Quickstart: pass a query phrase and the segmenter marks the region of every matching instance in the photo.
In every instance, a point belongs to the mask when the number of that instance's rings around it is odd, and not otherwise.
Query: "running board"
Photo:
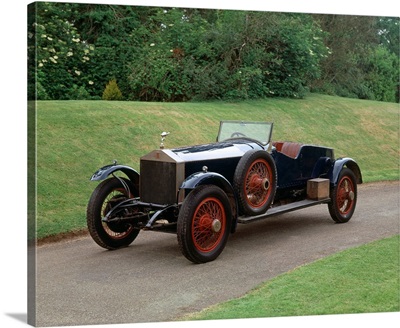
[[[327,198],[319,200],[312,200],[308,199],[274,207],[270,208],[266,213],[255,216],[242,216],[238,218],[238,223],[245,224],[264,219],[265,218],[293,211],[309,207],[316,205],[330,202],[330,198]]]

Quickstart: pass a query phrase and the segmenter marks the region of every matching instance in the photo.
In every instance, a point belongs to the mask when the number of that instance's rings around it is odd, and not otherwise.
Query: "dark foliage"
[[[309,90],[349,97],[387,101],[398,101],[399,51],[399,18],[295,14],[242,11],[146,7],[85,4],[37,2],[29,6],[28,35],[28,99],[101,99],[108,81],[116,79],[123,98],[127,100],[160,101],[179,101],[221,99],[229,100],[274,97],[304,97]]]

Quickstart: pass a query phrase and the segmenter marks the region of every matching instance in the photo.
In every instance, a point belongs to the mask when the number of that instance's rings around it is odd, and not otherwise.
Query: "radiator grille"
[[[140,167],[140,196],[142,201],[150,203],[161,204],[172,204],[176,202],[177,188],[177,164],[172,162],[165,162],[141,160]]]

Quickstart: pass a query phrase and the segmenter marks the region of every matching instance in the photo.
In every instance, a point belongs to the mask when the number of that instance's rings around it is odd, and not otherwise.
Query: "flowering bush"
[[[87,64],[90,60],[90,55],[94,51],[94,47],[81,40],[80,34],[77,29],[68,18],[71,8],[65,3],[65,10],[61,11],[56,8],[52,3],[34,3],[35,12],[30,15],[30,21],[28,27],[28,62],[30,83],[40,85],[40,92],[35,93],[34,87],[28,90],[28,97],[33,100],[35,96],[39,99],[75,99],[82,98],[82,94],[86,94],[90,97],[86,88],[91,86],[89,84],[90,77],[85,74]],[[81,92],[75,94],[78,89]]]

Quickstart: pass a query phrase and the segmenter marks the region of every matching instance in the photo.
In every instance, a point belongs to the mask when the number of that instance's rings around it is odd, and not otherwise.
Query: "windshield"
[[[263,122],[254,122],[232,121],[221,121],[217,140],[218,142],[234,138],[241,138],[245,137],[253,139],[258,141],[265,145],[269,143],[271,138],[272,132],[273,123]]]

